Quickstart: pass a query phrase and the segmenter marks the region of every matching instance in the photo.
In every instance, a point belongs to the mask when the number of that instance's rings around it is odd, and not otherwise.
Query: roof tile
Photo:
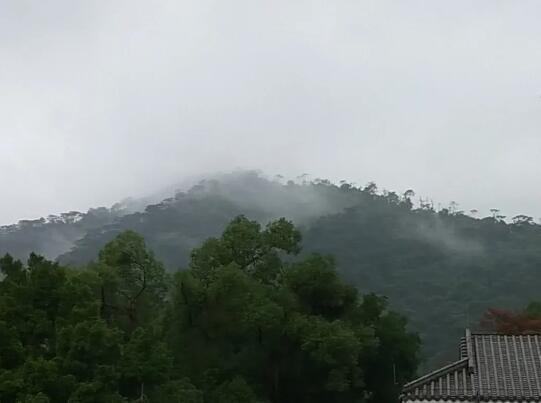
[[[447,399],[466,400],[473,397],[480,401],[496,400],[521,401],[525,399],[529,401],[541,401],[541,334],[512,335],[472,333],[466,330],[466,336],[460,343],[460,360],[405,385],[403,389],[402,401],[406,401],[411,399],[420,400]]]

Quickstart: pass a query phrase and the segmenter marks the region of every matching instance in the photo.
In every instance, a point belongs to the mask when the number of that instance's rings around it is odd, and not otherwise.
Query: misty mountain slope
[[[429,209],[412,209],[403,203],[388,202],[385,197],[376,196],[373,201],[338,214],[319,219],[304,234],[305,249],[334,254],[341,273],[352,283],[364,291],[374,291],[388,296],[393,306],[408,316],[423,338],[428,367],[456,358],[452,340],[458,339],[467,325],[475,327],[486,308],[495,306],[515,308],[540,297],[541,275],[541,226],[529,223],[507,224],[494,218],[476,219],[460,214],[451,214],[446,210],[436,212]]]
[[[78,239],[82,238],[90,231],[111,223],[129,211],[119,204],[110,209],[103,207],[92,209],[85,213],[74,211],[57,215],[51,215],[47,217],[34,220],[22,220],[15,224],[0,227],[0,256],[9,253],[19,259],[25,260],[32,251],[52,259],[70,250]]]
[[[423,338],[427,365],[431,367],[456,357],[455,345],[465,326],[475,325],[487,307],[518,307],[532,300],[539,299],[541,281],[541,228],[526,217],[518,217],[512,225],[497,218],[476,219],[444,209],[436,212],[428,206],[415,208],[410,199],[411,193],[378,192],[374,184],[361,189],[345,183],[339,186],[326,181],[281,184],[278,180],[268,180],[253,172],[242,172],[203,181],[186,192],[147,207],[144,211],[121,215],[105,221],[103,225],[85,229],[85,233],[70,251],[58,257],[63,264],[82,265],[96,258],[97,251],[122,230],[132,229],[143,235],[148,245],[170,270],[186,267],[191,250],[205,239],[219,234],[233,217],[242,214],[265,223],[274,218],[283,216],[295,221],[302,228],[304,253],[315,251],[334,255],[340,271],[345,278],[363,291],[374,291],[388,296],[393,308],[407,315]],[[29,227],[26,231],[30,238],[36,236]]]
[[[361,192],[346,192],[324,180],[314,184],[300,184],[289,182],[285,185],[275,180],[267,180],[256,172],[249,171],[217,176],[213,179],[203,181],[186,192],[179,192],[173,197],[164,200],[160,203],[148,206],[144,211],[125,215],[105,226],[91,230],[75,244],[73,249],[58,257],[62,263],[76,265],[84,264],[94,259],[98,250],[121,231],[129,229],[136,231],[143,235],[149,245],[170,270],[185,266],[188,260],[190,251],[208,237],[220,234],[231,219],[238,215],[243,214],[264,224],[270,220],[281,217],[287,217],[299,225],[307,224],[322,216],[342,211],[346,208],[358,204],[365,195]]]
[[[136,231],[145,237],[147,243],[168,268],[172,270],[185,265],[189,256],[190,251],[206,238],[218,234],[231,218],[242,213],[240,208],[223,199],[215,199],[203,198],[196,201],[179,195],[172,201],[165,201],[156,205],[148,206],[144,212],[127,215],[109,225],[90,231],[81,239],[77,241],[74,248],[69,252],[59,256],[58,260],[64,264],[81,265],[95,259],[97,255],[97,251],[121,232],[128,229]]]
[[[355,204],[351,197],[345,197],[332,189],[327,195],[306,186],[292,185],[285,187],[277,182],[264,179],[256,172],[243,171],[232,174],[210,176],[211,179],[200,181],[197,186],[193,186],[197,179],[182,182],[147,197],[126,199],[109,208],[102,207],[91,209],[85,213],[74,211],[32,220],[21,220],[17,224],[0,226],[0,254],[10,253],[16,258],[25,260],[31,252],[36,252],[48,258],[53,259],[70,251],[78,241],[86,237],[78,246],[72,261],[76,263],[84,263],[94,258],[93,240],[103,243],[124,228],[136,228],[152,237],[155,229],[145,229],[146,221],[162,220],[164,213],[156,213],[167,206],[180,213],[171,215],[167,220],[174,216],[169,232],[158,236],[154,245],[156,249],[166,248],[163,255],[174,256],[175,260],[170,260],[171,267],[176,267],[185,261],[186,251],[208,236],[220,232],[228,220],[241,213],[249,213],[264,220],[284,216],[292,218],[298,223],[302,223],[326,213],[338,211],[346,206]],[[222,209],[223,218],[214,217],[216,224],[212,230],[194,234],[190,240],[188,235],[192,227],[188,220],[187,226],[183,224],[186,216],[198,217],[198,225],[203,226],[207,209],[212,207],[202,201],[206,198],[215,200],[215,209]],[[173,189],[183,188],[192,185],[190,190],[186,194],[187,198],[181,200],[182,193],[158,203],[166,193],[173,194]],[[177,248],[179,238],[182,245],[187,244],[183,252],[173,253],[166,250]],[[200,214],[191,210],[190,204],[196,201],[198,208],[204,210]],[[142,218],[140,211],[153,215],[150,219]],[[166,247],[169,239],[175,246]],[[86,247],[88,253],[83,252]]]

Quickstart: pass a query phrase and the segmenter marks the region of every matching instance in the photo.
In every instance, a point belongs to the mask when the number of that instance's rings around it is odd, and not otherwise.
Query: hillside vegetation
[[[220,237],[210,238],[192,252],[188,268],[170,275],[147,247],[142,237],[133,231],[122,232],[101,249],[95,263],[77,269],[63,267],[32,253],[26,266],[7,255],[0,260],[0,399],[4,403],[26,402],[55,403],[69,402],[244,403],[365,403],[396,402],[401,385],[414,376],[418,362],[419,338],[407,329],[404,317],[388,309],[384,299],[373,294],[361,296],[355,288],[340,279],[330,258],[317,255],[295,258],[300,250],[300,232],[284,218],[264,226],[240,216],[230,223]]]
[[[516,308],[538,298],[541,274],[541,227],[525,216],[516,217],[509,224],[495,211],[493,216],[484,218],[471,217],[456,209],[456,205],[437,211],[430,205],[414,206],[412,191],[401,194],[379,191],[373,183],[360,188],[347,183],[335,184],[322,180],[298,183],[264,179],[255,173],[247,172],[205,181],[187,191],[148,207],[143,211],[115,216],[100,225],[85,228],[70,250],[58,256],[60,263],[79,266],[96,259],[98,251],[122,231],[133,230],[141,234],[169,272],[187,267],[191,250],[209,237],[219,235],[230,220],[240,213],[263,224],[280,217],[292,219],[299,227],[303,237],[304,253],[319,252],[335,256],[338,271],[349,283],[363,292],[374,292],[388,296],[391,307],[410,318],[412,328],[419,332],[423,341],[423,355],[429,368],[455,358],[457,342],[466,326],[475,326],[488,307]],[[9,252],[9,246],[18,244],[8,236],[1,239],[0,253]],[[26,250],[32,247],[33,233],[29,231],[24,235]]]

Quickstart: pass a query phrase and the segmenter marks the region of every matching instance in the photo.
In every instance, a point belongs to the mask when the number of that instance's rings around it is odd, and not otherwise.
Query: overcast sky
[[[64,211],[111,204],[129,195],[140,196],[197,173],[249,168],[292,177],[304,173],[336,180],[345,179],[361,184],[373,180],[385,188],[400,191],[410,188],[443,204],[456,200],[463,209],[499,207],[507,215],[523,212],[541,218],[541,1],[459,0],[390,1],[246,0],[140,1],[0,0],[0,224]]]

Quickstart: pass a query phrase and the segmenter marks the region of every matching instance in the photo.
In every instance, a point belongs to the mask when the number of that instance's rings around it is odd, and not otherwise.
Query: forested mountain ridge
[[[74,211],[58,214],[53,214],[36,219],[21,220],[15,224],[0,226],[0,255],[9,252],[12,256],[21,259],[26,259],[31,252],[53,259],[68,251],[74,246],[76,241],[82,238],[92,230],[97,230],[114,222],[121,217],[144,209],[154,197],[147,198],[135,199],[129,198],[115,204],[109,208],[105,207],[90,208],[87,212]]]
[[[121,216],[107,225],[88,231],[86,236],[77,241],[73,249],[58,258],[63,263],[81,265],[95,258],[97,250],[119,233],[127,229],[134,230],[143,235],[150,246],[171,271],[187,264],[190,251],[208,237],[219,234],[231,219],[241,214],[263,223],[276,218],[285,217],[302,226],[309,225],[322,216],[337,213],[356,205],[364,198],[364,193],[346,192],[326,181],[294,183],[290,181],[286,184],[264,178],[255,172],[242,172],[234,174],[223,175],[215,179],[204,180],[185,192],[178,192],[172,197],[146,207],[143,211]]]
[[[83,237],[91,230],[113,222],[119,212],[113,209],[98,208],[90,210],[86,213],[75,211],[33,220],[22,220],[12,225],[5,225],[0,227],[0,253],[3,254],[8,252],[18,258],[25,258],[32,252],[52,258],[68,251],[73,247],[75,241]]]
[[[305,254],[315,251],[332,254],[336,259],[337,267],[342,276],[363,292],[376,292],[387,296],[392,307],[410,318],[413,328],[421,333],[427,366],[431,367],[456,357],[455,346],[465,326],[474,326],[488,307],[516,308],[538,298],[541,273],[541,227],[525,216],[517,216],[512,223],[506,223],[496,210],[493,216],[478,219],[457,211],[456,205],[437,211],[430,205],[414,206],[412,191],[400,194],[378,190],[374,184],[358,187],[347,183],[335,184],[322,180],[281,183],[277,180],[267,180],[255,173],[249,172],[206,181],[157,204],[150,205],[143,211],[116,216],[99,226],[88,228],[70,251],[60,256],[59,261],[66,264],[81,265],[96,259],[98,250],[124,230],[134,230],[143,235],[149,246],[170,271],[186,267],[191,250],[209,236],[218,236],[233,217],[243,214],[262,223],[283,216],[293,220],[301,229]],[[0,242],[0,253],[9,252]]]
[[[519,221],[509,224],[494,218],[475,219],[461,214],[451,214],[447,209],[437,212],[430,209],[413,209],[402,203],[385,203],[385,198],[373,200],[362,206],[357,206],[342,213],[320,219],[304,232],[305,243],[310,249],[335,254],[340,272],[351,283],[363,290],[371,290],[389,297],[392,305],[408,316],[416,329],[420,331],[424,344],[424,353],[430,367],[457,357],[451,342],[460,338],[465,327],[476,327],[483,313],[490,307],[518,308],[530,301],[538,299],[541,280],[541,227],[530,222]]]
[[[276,180],[267,180],[254,171],[241,171],[236,173],[211,176],[204,180],[190,179],[144,198],[128,198],[110,207],[92,208],[86,212],[74,211],[31,220],[22,220],[15,224],[0,226],[0,255],[8,252],[16,258],[26,259],[31,251],[52,259],[67,253],[71,262],[82,263],[94,258],[97,250],[92,240],[100,241],[103,247],[106,238],[111,239],[123,229],[138,226],[151,237],[154,232],[173,232],[172,237],[186,238],[188,251],[211,234],[218,234],[229,220],[239,214],[246,214],[265,221],[282,216],[289,217],[297,223],[305,223],[322,215],[340,211],[345,207],[355,205],[354,196],[340,193],[332,186],[315,188],[291,183],[286,187]],[[169,262],[173,268],[187,262],[187,255],[178,254],[177,258]],[[159,248],[167,243],[167,235],[157,240],[152,246]],[[177,215],[174,222],[166,222],[173,214]],[[68,252],[79,242],[72,255]],[[90,247],[87,256],[81,250]],[[186,191],[173,191],[178,187]],[[191,236],[187,236],[191,231],[196,232]],[[168,261],[166,252],[164,258]]]

